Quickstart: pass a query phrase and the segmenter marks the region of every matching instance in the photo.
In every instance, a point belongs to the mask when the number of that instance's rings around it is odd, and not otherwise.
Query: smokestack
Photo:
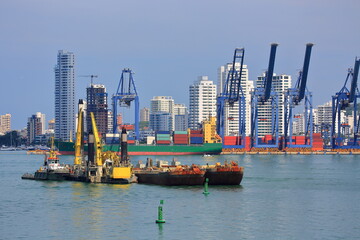
[[[121,137],[121,161],[119,162],[123,163],[127,163],[128,159],[127,138],[127,133],[125,128],[122,128]]]
[[[94,163],[94,157],[95,153],[94,148],[94,135],[92,131],[90,131],[88,135],[88,162],[93,165]]]

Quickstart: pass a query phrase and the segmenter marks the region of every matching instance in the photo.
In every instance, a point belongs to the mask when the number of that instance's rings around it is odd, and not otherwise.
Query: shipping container
[[[186,135],[189,133],[186,131],[174,131],[174,135],[180,134],[181,135]]]
[[[193,133],[196,134],[201,134],[202,132],[202,130],[190,130],[190,133],[193,134]]]
[[[170,131],[157,131],[156,134],[170,134]]]
[[[201,137],[190,137],[190,143],[193,144],[202,144],[203,142],[203,138]]]
[[[203,139],[203,134],[192,134],[191,132],[190,137],[202,137]]]

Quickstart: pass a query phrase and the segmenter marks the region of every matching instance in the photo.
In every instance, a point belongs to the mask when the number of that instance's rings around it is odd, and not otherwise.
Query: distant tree
[[[15,146],[13,147],[19,146],[26,143],[26,139],[21,138],[21,137],[17,130],[16,132],[15,130],[13,131],[11,131],[2,136],[0,136],[0,145],[11,146]]]
[[[140,121],[139,126],[140,130],[145,130],[145,128],[149,127],[149,121]]]

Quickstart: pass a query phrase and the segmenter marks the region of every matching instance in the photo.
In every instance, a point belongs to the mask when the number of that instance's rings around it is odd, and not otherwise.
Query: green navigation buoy
[[[206,195],[210,194],[208,191],[208,184],[209,180],[207,177],[205,180],[204,186],[204,190],[203,194]]]
[[[160,200],[160,204],[158,208],[158,220],[157,218],[156,223],[165,223],[165,220],[163,218],[162,206],[164,202],[164,200]]]

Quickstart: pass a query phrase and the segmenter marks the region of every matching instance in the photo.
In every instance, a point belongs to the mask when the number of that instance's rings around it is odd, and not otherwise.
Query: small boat
[[[43,180],[66,180],[66,177],[69,176],[70,172],[70,167],[66,165],[60,164],[60,160],[58,157],[54,148],[53,139],[52,142],[52,147],[47,155],[46,153],[43,166],[38,169],[33,175],[32,177],[32,174],[24,174],[21,179]]]
[[[171,165],[161,164],[157,166],[159,167],[152,166],[152,160],[148,161],[146,168],[134,168],[133,170],[137,178],[138,183],[151,184],[171,186],[185,185],[189,186],[194,185],[202,185],[204,182],[204,177],[205,171],[201,170],[198,166],[194,165],[189,166],[185,165],[177,165],[173,164]]]
[[[238,185],[241,183],[243,176],[244,168],[239,166],[238,165],[238,164],[232,161],[229,165],[226,161],[224,165],[222,165],[219,163],[215,163],[217,164],[211,166],[209,165],[203,166],[201,169],[205,171],[205,178],[209,179],[208,185]]]

